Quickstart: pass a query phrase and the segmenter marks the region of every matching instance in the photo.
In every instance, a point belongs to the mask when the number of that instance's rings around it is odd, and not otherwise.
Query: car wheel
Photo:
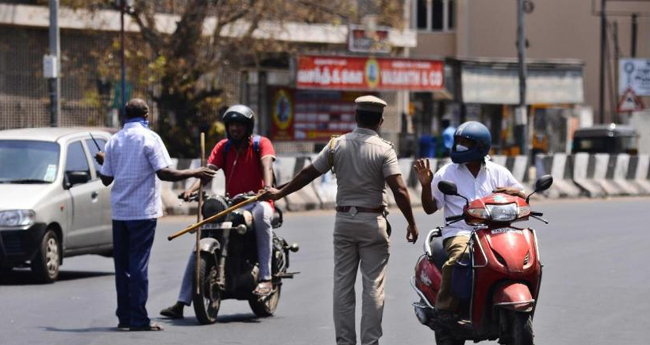
[[[61,255],[59,239],[52,230],[47,230],[42,240],[38,250],[34,258],[31,262],[31,268],[34,279],[41,283],[52,283],[57,280],[59,273],[59,266]]]

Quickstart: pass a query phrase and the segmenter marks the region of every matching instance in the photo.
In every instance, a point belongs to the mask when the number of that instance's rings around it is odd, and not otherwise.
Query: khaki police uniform
[[[361,270],[363,286],[361,329],[361,344],[366,345],[377,344],[382,334],[381,322],[383,313],[385,276],[389,255],[389,240],[388,225],[384,211],[387,206],[387,194],[385,178],[392,175],[401,174],[393,144],[379,137],[374,130],[359,128],[352,132],[334,139],[333,145],[326,146],[313,163],[314,168],[323,173],[327,172],[332,164],[337,176],[337,210],[334,233],[334,319],[337,345],[356,345],[355,318],[355,294],[354,287],[358,268]],[[357,109],[377,109],[382,110],[386,103],[373,96],[366,96],[356,99]],[[331,150],[334,155],[331,164],[329,161]]]

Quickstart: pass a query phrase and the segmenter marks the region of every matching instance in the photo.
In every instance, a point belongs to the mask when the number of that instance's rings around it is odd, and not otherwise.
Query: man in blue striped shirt
[[[148,128],[148,106],[142,99],[133,99],[126,104],[126,121],[122,130],[112,137],[105,147],[104,153],[98,153],[96,159],[102,166],[100,177],[104,185],[114,184],[111,194],[114,256],[117,297],[118,306],[116,312],[119,321],[118,328],[122,330],[140,331],[145,330],[162,330],[163,328],[149,319],[145,308],[148,295],[148,264],[154,237],[157,219],[162,216],[161,181],[178,181],[193,177],[206,180],[214,177],[215,171],[204,167],[196,169],[178,170],[170,168],[171,159],[164,144],[159,136]]]

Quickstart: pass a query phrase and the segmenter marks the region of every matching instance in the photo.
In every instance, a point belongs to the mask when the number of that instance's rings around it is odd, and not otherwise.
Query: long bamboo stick
[[[168,236],[168,240],[170,241],[191,231],[195,229],[229,213],[244,206],[258,201],[259,197],[260,196],[256,196],[236,205],[232,206],[225,210],[219,213],[205,219],[182,230],[172,235]]]
[[[196,278],[196,295],[200,294],[200,248],[201,232],[201,228],[199,227],[196,232],[196,249],[195,253],[196,261],[196,266],[195,264],[196,272],[195,276]],[[197,224],[201,221],[202,214],[203,198],[203,181],[200,181],[199,186],[199,196],[197,214]],[[205,133],[201,131],[200,138],[201,167],[205,166]]]

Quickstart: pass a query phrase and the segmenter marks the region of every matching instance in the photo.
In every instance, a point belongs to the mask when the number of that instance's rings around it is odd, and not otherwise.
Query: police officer
[[[334,234],[334,320],[337,345],[356,345],[355,318],[355,300],[354,285],[359,267],[363,278],[362,316],[361,321],[361,344],[366,345],[376,345],[382,334],[381,322],[383,313],[385,276],[389,255],[390,226],[386,218],[387,197],[386,184],[391,188],[397,204],[407,221],[407,241],[415,243],[419,234],[413,216],[408,192],[400,172],[395,151],[391,143],[379,137],[378,131],[383,122],[383,112],[386,102],[374,96],[363,96],[355,99],[357,128],[352,132],[331,140],[310,166],[305,168],[280,190],[268,189],[262,198],[276,200],[286,196],[302,188],[331,168],[337,176],[336,216]]]

